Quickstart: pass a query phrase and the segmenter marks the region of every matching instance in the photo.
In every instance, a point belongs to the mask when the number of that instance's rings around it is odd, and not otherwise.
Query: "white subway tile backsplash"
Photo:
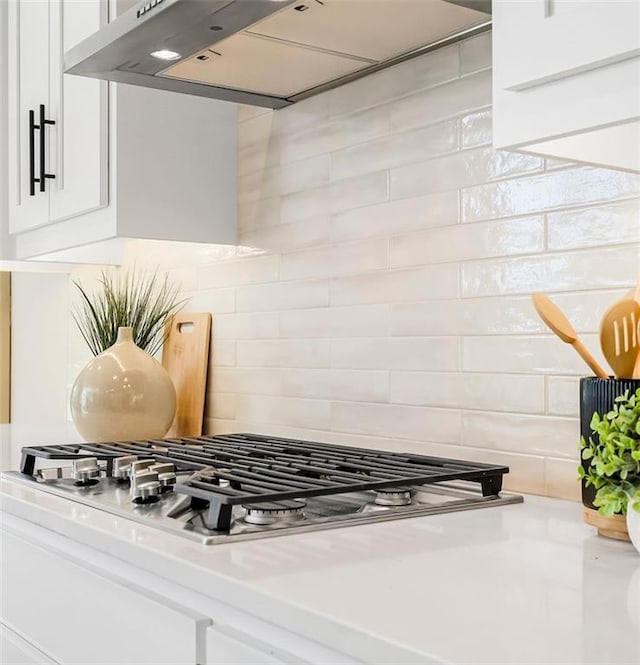
[[[541,158],[513,153],[495,151],[489,147],[480,147],[435,158],[422,162],[390,169],[390,199],[403,198],[446,190],[463,188],[501,178],[539,170],[543,167]],[[473,221],[468,212],[463,219],[467,221]],[[472,201],[470,193],[467,198]],[[472,204],[467,203],[467,208]]]
[[[377,338],[372,337],[363,339],[334,339],[331,343],[331,366],[335,368],[350,369],[426,370],[437,371],[456,371],[459,367],[459,348],[458,339],[454,337]]]
[[[411,60],[278,111],[240,107],[238,147],[238,246],[129,241],[124,264],[137,263],[144,271],[168,270],[172,282],[181,282],[189,311],[210,311],[214,315],[207,397],[207,432],[247,431],[509,465],[504,488],[577,499],[579,378],[590,373],[575,351],[552,335],[538,317],[529,299],[532,292],[549,293],[602,364],[598,335],[601,314],[636,282],[640,266],[640,176],[492,149],[491,34],[486,33]],[[83,342],[71,337],[69,355],[75,368],[81,356],[70,348]]]
[[[457,44],[434,52],[427,58],[415,59],[412,67],[397,66],[383,70],[360,80],[333,90],[329,95],[331,116],[350,113],[396,99],[423,89],[457,78],[459,74],[459,53]]]
[[[531,299],[527,297],[505,297],[433,301],[417,303],[396,304],[392,306],[392,335],[509,335],[539,333],[547,331],[531,304]]]
[[[232,420],[236,418],[237,412],[237,395],[218,392],[213,399],[209,399],[206,405],[206,416],[210,418],[219,419]]]
[[[315,155],[327,153],[352,145],[366,142],[388,133],[391,129],[389,118],[389,110],[387,106],[382,106],[335,118],[327,122],[317,122],[299,134],[290,134],[282,138],[280,142],[280,162],[284,164],[297,161]]]
[[[238,312],[277,311],[281,310],[328,306],[329,302],[329,283],[325,280],[305,280],[294,282],[284,282],[255,286],[241,287],[236,290],[236,308]]]
[[[472,297],[509,294],[592,289],[607,289],[629,287],[638,270],[638,246],[634,244],[574,252],[541,254],[537,256],[465,262],[462,266],[462,297]],[[606,265],[606,270],[601,269]]]
[[[554,336],[541,336],[464,337],[462,345],[462,370],[469,372],[503,372],[507,373],[576,375],[583,376],[592,374],[584,362],[570,345],[564,343]],[[600,352],[598,335],[582,335],[583,341],[601,365],[605,364]]]
[[[322,245],[328,243],[330,239],[330,215],[311,217],[295,223],[280,224],[276,226],[267,226],[249,231],[239,233],[239,241],[241,245],[260,249],[271,252],[279,252],[307,247],[314,245]]]
[[[213,333],[217,339],[254,339],[277,338],[279,334],[279,312],[261,312],[259,313],[236,313],[215,315],[213,322]]]
[[[488,257],[541,252],[544,248],[544,216],[511,219],[510,220],[432,228],[422,232],[392,237],[390,248],[390,267],[413,266]]]
[[[282,255],[280,261],[280,275],[282,280],[311,278],[316,277],[332,277],[344,275],[359,274],[386,268],[388,264],[389,244],[386,238],[359,241],[303,250]]]
[[[578,291],[567,293],[552,294],[551,298],[568,317],[577,332],[586,333],[599,330],[601,320],[605,312],[617,301],[626,297],[627,288],[597,291]]]
[[[350,209],[382,202],[388,200],[388,174],[386,170],[333,182],[327,185],[292,194],[282,197],[281,201],[280,218],[283,223],[298,221],[313,216],[336,213]]]
[[[577,452],[574,459],[567,459],[545,458],[545,494],[551,496],[574,501],[579,501],[581,493],[580,484],[577,473],[578,461]]]
[[[414,130],[383,137],[370,142],[347,147],[331,153],[331,179],[335,180],[408,163],[422,161],[429,157],[457,150],[457,121],[451,120]]]
[[[278,340],[238,340],[237,345],[237,365],[246,367],[315,368],[329,367],[331,355],[330,341],[326,340]]]
[[[186,294],[189,299],[185,307],[186,311],[196,312],[201,311],[209,311],[214,315],[235,312],[235,290],[232,288],[219,288],[221,289],[201,290]]]
[[[615,234],[619,243],[640,243],[640,199],[636,198],[615,204],[600,205],[581,210],[572,210],[549,213],[547,217],[548,233],[548,249],[553,250],[562,250],[601,246],[611,241],[612,229],[615,229]]]
[[[330,338],[353,337],[369,337],[373,334],[390,337],[391,328],[390,305],[365,305],[363,306],[353,306],[322,308],[306,310],[294,310],[281,312],[279,325],[280,335],[284,338]]]
[[[541,414],[544,410],[544,377],[540,376],[456,373],[406,372],[391,372],[390,400],[392,403],[478,410],[486,409],[511,412]]]
[[[576,458],[579,447],[579,427],[576,419],[545,416],[467,411],[462,416],[462,445],[516,452],[522,451],[524,447],[531,454],[544,456],[551,455],[572,459]]]
[[[550,172],[526,178],[516,178],[499,182],[484,184],[463,191],[463,220],[472,221],[525,214],[561,207],[606,201],[612,199],[636,196],[640,193],[640,175],[588,167],[583,167]]]
[[[246,175],[275,167],[279,164],[279,150],[270,142],[266,140],[246,145],[238,150],[238,172],[239,178]]]
[[[430,124],[446,118],[489,105],[491,101],[491,71],[484,71],[468,77],[425,90],[391,103],[389,107],[391,127],[402,129]]]
[[[489,69],[492,64],[492,33],[489,31],[482,34],[464,41],[460,43],[460,62],[461,74],[464,75],[485,69]]]
[[[547,386],[547,412],[552,415],[575,417],[579,417],[580,387],[580,381],[579,377],[546,376]]]
[[[408,302],[413,301],[456,297],[458,293],[458,272],[456,264],[443,264],[404,270],[396,270],[385,272],[378,272],[350,277],[336,278],[331,281],[330,297],[332,306],[352,304]]]
[[[471,147],[490,144],[492,140],[492,113],[490,108],[464,115],[460,120],[461,146],[466,148]]]
[[[345,241],[382,235],[390,235],[406,231],[415,231],[434,226],[443,226],[458,222],[459,197],[457,191],[447,191],[413,198],[395,200],[359,208],[332,216],[331,224],[331,240],[336,241]]]
[[[263,143],[272,138],[275,132],[275,126],[278,115],[273,111],[256,115],[254,117],[243,120],[240,131],[238,133],[238,148],[241,150],[248,146]]]
[[[279,272],[279,257],[275,255],[267,255],[233,261],[226,261],[198,267],[198,285],[200,289],[221,288],[230,284],[239,285],[270,282],[277,281]]]
[[[270,199],[248,201],[238,204],[238,229],[240,233],[249,232],[275,225],[280,224],[280,197],[275,197]]]
[[[440,442],[456,444],[460,439],[460,413],[455,410],[374,404],[339,402],[334,402],[331,406],[331,428],[339,432],[369,434],[403,438],[426,442]]]
[[[228,367],[235,366],[237,357],[236,352],[236,342],[233,340],[217,340],[214,333],[210,349],[210,366],[209,373],[213,372],[218,367]]]
[[[322,185],[329,181],[331,160],[329,155],[325,154],[306,159],[295,163],[263,169],[238,178],[238,200],[241,202],[249,200],[270,198],[308,189]]]
[[[311,369],[301,368],[249,367],[219,368],[210,379],[211,390],[246,395],[276,395],[292,397],[346,401],[389,402],[389,371]]]
[[[317,429],[328,429],[330,422],[330,403],[326,401],[259,395],[243,395],[238,397],[236,410],[238,419],[259,423],[276,424]]]

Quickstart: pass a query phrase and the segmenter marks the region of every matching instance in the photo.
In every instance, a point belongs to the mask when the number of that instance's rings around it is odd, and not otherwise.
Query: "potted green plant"
[[[88,441],[112,441],[163,438],[171,425],[176,411],[176,392],[169,374],[153,356],[164,343],[167,320],[184,304],[178,298],[178,288],[170,285],[167,277],[159,279],[157,273],[139,276],[134,269],[123,273],[102,272],[97,290],[90,294],[78,283],[74,283],[81,295],[80,304],[72,314],[84,339],[95,357],[89,362],[76,379],[71,390],[70,401],[71,416],[79,433]]]
[[[75,322],[83,338],[94,356],[98,355],[115,344],[120,327],[132,327],[134,343],[140,348],[154,356],[161,347],[165,338],[165,325],[169,318],[180,310],[185,301],[178,299],[179,287],[170,283],[167,275],[160,279],[158,272],[140,275],[134,267],[125,272],[118,271],[114,273],[102,271],[98,281],[99,288],[90,293],[77,281],[73,282],[80,294],[80,304],[76,306],[72,313]]]
[[[615,398],[613,408],[602,415],[594,411],[589,425],[595,436],[581,437],[581,456],[583,463],[578,469],[579,474],[587,487],[592,486],[596,491],[593,503],[600,515],[620,521],[626,520],[629,535],[636,546],[640,548],[640,534],[636,531],[640,524],[640,442],[640,388],[633,392],[628,391]]]

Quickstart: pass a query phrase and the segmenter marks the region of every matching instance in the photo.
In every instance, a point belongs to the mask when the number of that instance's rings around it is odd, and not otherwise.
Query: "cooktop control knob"
[[[149,471],[155,471],[158,475],[158,479],[161,485],[163,492],[171,491],[176,482],[176,476],[175,465],[172,463],[158,463],[149,467]]]
[[[93,457],[88,457],[75,460],[72,463],[72,478],[76,481],[76,485],[83,486],[93,485],[97,483],[100,473],[100,469],[97,458]]]
[[[138,459],[131,463],[131,468],[130,475],[131,477],[153,465],[157,462],[153,459]]]
[[[123,481],[128,479],[131,473],[131,467],[134,462],[138,461],[138,457],[134,455],[129,455],[116,458],[113,461],[112,476],[114,479]]]
[[[134,503],[143,504],[152,503],[157,501],[159,496],[162,491],[162,487],[157,472],[146,469],[131,475],[131,482],[130,493],[131,499]]]

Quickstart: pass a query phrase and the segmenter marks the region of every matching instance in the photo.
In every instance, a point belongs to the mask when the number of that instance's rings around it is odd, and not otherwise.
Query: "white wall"
[[[242,109],[239,136],[240,248],[230,248],[131,243],[129,257],[140,265],[167,267],[191,297],[189,309],[211,311],[215,316],[207,417],[209,432],[253,431],[499,462],[512,466],[508,486],[542,494],[576,497],[578,377],[588,371],[572,350],[551,336],[535,315],[528,296],[535,291],[550,292],[598,356],[597,323],[604,310],[633,284],[638,274],[640,177],[495,151],[491,147],[491,106],[490,35],[485,35],[422,57],[280,111]]]
[[[67,393],[69,310],[69,277],[65,274],[54,274],[14,272],[12,276],[12,306],[11,319],[12,331],[11,376],[11,421],[17,425],[58,424],[67,418]]]

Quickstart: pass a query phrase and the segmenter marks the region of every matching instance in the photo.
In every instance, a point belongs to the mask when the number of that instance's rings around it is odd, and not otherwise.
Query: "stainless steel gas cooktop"
[[[208,545],[431,514],[522,502],[521,496],[501,494],[502,480],[509,468],[465,461],[248,434],[231,435],[150,441],[74,444],[22,448],[21,471],[4,474],[59,496],[202,542]]]

